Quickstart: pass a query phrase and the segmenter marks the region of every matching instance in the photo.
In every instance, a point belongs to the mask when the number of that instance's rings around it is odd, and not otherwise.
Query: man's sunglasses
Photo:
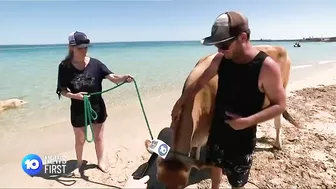
[[[231,45],[236,39],[236,37],[231,37],[229,40],[219,43],[215,45],[218,49],[223,50],[228,50]]]

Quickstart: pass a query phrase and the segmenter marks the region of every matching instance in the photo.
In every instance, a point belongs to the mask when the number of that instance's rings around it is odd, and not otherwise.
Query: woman
[[[85,131],[84,108],[83,94],[102,91],[102,82],[105,77],[114,83],[126,82],[132,82],[134,78],[130,75],[117,75],[110,71],[102,62],[97,59],[87,56],[87,49],[90,43],[90,41],[84,33],[76,31],[70,34],[69,39],[69,55],[59,64],[58,77],[58,83],[56,92],[60,98],[62,95],[71,99],[71,105],[70,109],[71,113],[71,124],[72,124],[75,136],[75,147],[77,159],[77,168],[81,168],[82,164],[82,158],[83,148],[85,141]],[[101,95],[94,95],[89,98],[92,108],[96,111],[98,116],[96,120],[92,120],[95,146],[98,163],[98,168],[105,173],[107,171],[103,159],[104,148],[103,143],[104,123],[107,117],[106,107],[103,99]]]

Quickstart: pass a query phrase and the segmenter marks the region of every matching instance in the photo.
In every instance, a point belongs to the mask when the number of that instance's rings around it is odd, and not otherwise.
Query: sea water
[[[69,107],[70,101],[64,98],[59,100],[55,92],[56,87],[58,66],[61,60],[66,56],[68,49],[67,45],[9,45],[5,46],[0,46],[0,80],[2,81],[0,85],[0,100],[4,100],[10,98],[19,98],[30,102],[21,108],[0,113],[0,134],[8,131],[15,132],[19,130],[51,124],[64,121],[69,121]],[[90,56],[100,59],[112,72],[123,74],[132,74],[136,80],[142,97],[146,98],[174,90],[181,90],[184,82],[188,74],[200,58],[216,51],[214,47],[203,46],[197,41],[182,41],[180,42],[125,42],[92,44],[88,52]],[[301,48],[293,48],[293,42],[253,42],[254,45],[261,44],[280,45],[286,48],[292,60],[293,67],[300,67],[325,61],[336,60],[336,54],[333,52],[336,47],[336,43],[301,43]],[[105,103],[115,106],[121,105],[131,98],[136,99],[136,95],[133,84],[120,87],[112,92],[104,94]],[[104,89],[114,86],[111,82],[105,80],[103,84]]]

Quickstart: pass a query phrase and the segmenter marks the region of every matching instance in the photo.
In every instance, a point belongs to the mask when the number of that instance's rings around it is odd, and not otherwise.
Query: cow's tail
[[[282,115],[287,121],[293,125],[298,128],[304,128],[299,124],[296,122],[298,121],[294,121],[296,120],[289,114],[287,110],[285,110],[282,114]]]

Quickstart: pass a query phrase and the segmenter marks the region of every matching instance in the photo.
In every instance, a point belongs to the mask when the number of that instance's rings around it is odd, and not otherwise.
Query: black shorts
[[[210,131],[206,148],[206,163],[223,169],[223,174],[227,174],[226,175],[231,186],[236,187],[243,187],[247,183],[253,159],[253,153],[255,145],[254,133],[254,129],[243,131],[234,131],[230,126],[225,123],[218,123],[214,122]]]
[[[242,187],[248,182],[250,170],[252,165],[253,157],[253,153],[241,154],[237,155],[233,154],[226,154],[224,150],[221,150],[218,146],[214,145],[215,146],[207,146],[207,152],[206,150],[207,155],[206,160],[207,164],[211,164],[222,169],[223,174],[226,174],[228,180],[231,186],[236,187]]]
[[[84,108],[84,104],[76,105],[78,104],[73,104],[72,106],[71,104],[70,111],[71,123],[73,127],[84,127],[85,125],[85,119]],[[97,119],[95,120],[91,119],[91,122],[100,124],[105,122],[107,118],[108,115],[107,114],[106,107],[104,101],[101,100],[101,101],[97,103],[91,102],[91,106],[93,110],[97,113]],[[89,122],[86,123],[89,124]]]

